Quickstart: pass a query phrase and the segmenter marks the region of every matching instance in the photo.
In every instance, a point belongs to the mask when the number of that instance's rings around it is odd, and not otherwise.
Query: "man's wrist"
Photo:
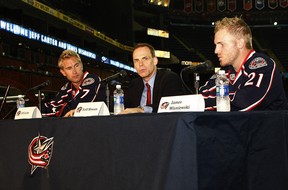
[[[141,109],[141,112],[144,113],[152,113],[153,112],[153,108],[149,106],[138,106],[137,108]]]
[[[144,107],[140,106],[136,107],[141,110],[141,112],[145,113],[144,112]]]

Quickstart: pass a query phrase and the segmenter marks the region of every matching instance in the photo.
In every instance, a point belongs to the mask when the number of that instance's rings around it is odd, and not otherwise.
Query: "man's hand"
[[[71,110],[64,115],[64,117],[73,117],[75,112],[75,108],[74,110]]]
[[[138,108],[127,108],[118,114],[127,114],[140,113],[144,113],[144,109],[140,107],[136,107]]]

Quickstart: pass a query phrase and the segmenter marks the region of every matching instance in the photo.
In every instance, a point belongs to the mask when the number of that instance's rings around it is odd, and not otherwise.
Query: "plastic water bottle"
[[[230,106],[229,89],[229,79],[226,77],[225,72],[224,70],[219,70],[216,76],[215,82],[216,84],[216,101],[217,111],[220,112],[229,112],[230,110]]]
[[[25,107],[25,102],[24,98],[20,97],[16,100],[17,108],[18,109],[24,107]]]
[[[121,88],[121,85],[116,85],[116,88],[113,93],[114,99],[114,115],[116,115],[120,113],[120,112],[124,110],[124,92]]]

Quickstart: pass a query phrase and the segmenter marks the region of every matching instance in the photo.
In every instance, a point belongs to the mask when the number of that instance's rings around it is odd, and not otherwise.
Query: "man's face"
[[[217,31],[214,37],[215,49],[215,54],[217,54],[219,61],[221,66],[227,66],[236,64],[236,61],[240,53],[237,44],[237,39],[225,29],[220,29],[222,30]]]
[[[81,83],[83,76],[83,67],[82,63],[78,62],[78,60],[74,57],[70,57],[72,58],[68,58],[62,61],[62,66],[63,66],[60,70],[60,71],[63,75],[64,76],[70,81],[74,84],[78,84]]]
[[[150,51],[148,47],[140,47],[136,49],[135,49],[133,53],[133,59],[134,67],[141,78],[145,81],[149,81],[156,71],[156,66],[158,62],[157,56],[153,58]]]

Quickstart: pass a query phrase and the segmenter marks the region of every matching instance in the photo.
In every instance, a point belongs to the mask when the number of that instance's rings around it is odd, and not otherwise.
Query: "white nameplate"
[[[162,97],[158,108],[158,113],[171,112],[203,112],[205,109],[205,102],[203,97],[202,96],[202,95],[197,94],[195,95],[188,95],[172,96]]]
[[[17,119],[25,119],[38,118],[42,118],[42,116],[39,109],[37,109],[39,108],[35,106],[33,107],[22,107],[17,109],[14,119],[16,120]]]
[[[96,116],[100,115],[104,116],[106,115],[110,115],[108,108],[104,102],[80,102],[75,110],[74,117],[92,116]]]

